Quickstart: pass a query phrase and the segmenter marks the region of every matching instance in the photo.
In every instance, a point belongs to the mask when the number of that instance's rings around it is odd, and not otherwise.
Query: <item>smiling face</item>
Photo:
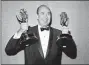
[[[41,6],[38,11],[38,22],[41,27],[47,27],[49,25],[51,17],[51,13],[50,9],[46,6]]]

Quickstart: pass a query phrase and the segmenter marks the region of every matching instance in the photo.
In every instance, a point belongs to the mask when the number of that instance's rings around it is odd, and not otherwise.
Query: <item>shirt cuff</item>
[[[17,34],[17,32],[16,32],[13,37],[15,39],[19,39],[21,36],[21,34]]]

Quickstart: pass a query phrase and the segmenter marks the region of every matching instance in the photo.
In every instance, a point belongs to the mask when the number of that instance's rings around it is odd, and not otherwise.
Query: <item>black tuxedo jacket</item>
[[[57,65],[61,65],[62,51],[69,57],[73,59],[76,58],[77,54],[77,51],[76,46],[74,42],[74,40],[73,40],[71,35],[62,35],[62,32],[60,30],[50,27],[50,35],[49,42],[46,55],[46,58],[44,58],[44,57],[40,41],[40,39],[38,31],[38,26],[33,26],[35,27],[30,27],[28,31],[28,34],[34,33],[38,39],[38,41],[34,42],[33,41],[29,41],[29,46],[23,47],[25,46],[21,45],[21,40],[23,39],[19,38],[21,39],[13,39],[13,35],[12,37],[9,41],[5,49],[6,54],[10,56],[10,55],[14,55],[18,53],[19,51],[24,50],[25,54],[25,64],[36,64],[34,65],[39,64],[44,64],[48,65],[46,64],[50,65],[48,64]]]

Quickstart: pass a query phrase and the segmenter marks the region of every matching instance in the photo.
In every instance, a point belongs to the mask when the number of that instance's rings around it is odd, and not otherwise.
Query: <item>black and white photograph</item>
[[[25,1],[1,1],[1,33],[0,31],[1,37],[1,64],[14,64],[33,65],[65,65],[65,64],[69,65],[76,64],[74,65],[85,64],[89,64],[89,24],[89,1],[27,1],[23,0]]]

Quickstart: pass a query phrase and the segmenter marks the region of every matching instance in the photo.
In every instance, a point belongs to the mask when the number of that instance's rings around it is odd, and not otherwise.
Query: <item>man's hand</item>
[[[69,28],[65,26],[63,26],[62,33],[63,34],[70,34]]]
[[[21,35],[22,33],[27,31],[28,29],[28,15],[26,10],[24,9],[20,9],[20,11],[18,15],[16,15],[16,17],[17,19],[20,24],[20,29],[17,31],[17,35]]]
[[[21,23],[20,25],[20,29],[17,31],[17,35],[18,33],[20,35],[28,30],[28,23]]]

